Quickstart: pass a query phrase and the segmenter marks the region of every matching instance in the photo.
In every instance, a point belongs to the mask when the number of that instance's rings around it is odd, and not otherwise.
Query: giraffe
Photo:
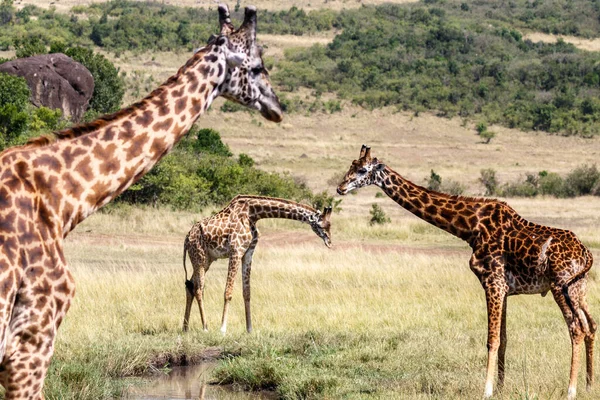
[[[279,122],[283,118],[279,101],[271,86],[256,40],[256,7],[246,7],[243,24],[235,31],[226,5],[219,5],[220,35],[211,38],[206,46],[199,49],[176,74],[142,100],[116,113],[83,125],[57,132],[51,137],[39,137],[22,146],[10,148],[0,154],[0,381],[6,390],[5,399],[43,399],[43,383],[53,352],[56,333],[69,307],[75,291],[74,280],[64,256],[63,239],[85,218],[117,196],[151,169],[183,136],[219,94],[258,111],[268,120]]]
[[[216,214],[194,224],[184,241],[183,265],[186,272],[186,305],[183,326],[184,331],[188,330],[191,306],[195,296],[199,307],[203,328],[207,332],[207,327],[203,302],[203,294],[205,282],[205,274],[214,260],[225,258],[230,258],[224,296],[224,304],[221,327],[221,333],[226,334],[228,309],[232,294],[235,276],[242,265],[243,294],[245,306],[246,329],[249,334],[252,330],[250,307],[250,276],[253,253],[258,242],[259,234],[256,224],[258,220],[268,218],[281,218],[299,221],[309,224],[314,232],[322,239],[327,247],[331,247],[330,220],[332,208],[327,206],[322,213],[309,206],[284,199],[260,196],[238,195],[224,208]],[[186,254],[189,254],[193,267],[192,279],[187,281]]]
[[[476,275],[485,291],[488,317],[488,359],[484,398],[492,397],[494,372],[496,360],[498,365],[498,386],[502,388],[505,368],[507,296],[522,294],[540,294],[544,296],[550,291],[563,314],[570,334],[572,345],[572,355],[568,393],[569,400],[575,398],[581,343],[585,341],[587,364],[587,387],[589,391],[593,382],[593,348],[597,326],[590,314],[586,300],[586,279],[593,262],[592,254],[571,231],[540,225],[527,221],[506,203],[493,199],[453,196],[429,190],[414,184],[371,156],[369,147],[362,145],[359,159],[354,161],[336,191],[343,196],[354,189],[373,184],[378,186],[392,199],[401,206],[425,221],[456,236],[469,244],[473,251],[470,261],[470,268]]]

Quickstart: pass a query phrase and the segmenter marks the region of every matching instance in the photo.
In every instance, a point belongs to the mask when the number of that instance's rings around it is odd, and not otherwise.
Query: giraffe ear
[[[243,53],[238,53],[230,51],[228,51],[226,57],[226,59],[228,67],[233,68],[239,67],[244,61],[246,57],[247,56]]]
[[[386,167],[386,165],[382,163],[377,163],[374,168],[375,171],[383,171]]]

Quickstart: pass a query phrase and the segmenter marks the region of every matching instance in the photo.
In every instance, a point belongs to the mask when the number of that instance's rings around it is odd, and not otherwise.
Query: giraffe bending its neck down
[[[551,291],[567,323],[572,343],[572,357],[568,395],[570,399],[575,398],[581,343],[585,341],[587,361],[587,388],[591,387],[593,380],[593,348],[597,326],[590,314],[586,300],[586,279],[593,262],[591,253],[572,232],[540,225],[527,221],[505,203],[494,199],[472,198],[448,195],[428,190],[405,179],[370,155],[370,148],[363,145],[359,159],[354,161],[337,190],[339,194],[343,195],[354,189],[373,184],[377,185],[393,200],[418,217],[468,242],[473,251],[470,261],[471,269],[479,279],[485,291],[488,315],[488,356],[485,398],[492,396],[495,363],[498,362],[498,386],[502,386],[504,378],[506,339],[506,316],[507,296],[521,294],[546,294]]]
[[[223,258],[229,258],[229,265],[224,297],[224,305],[221,328],[222,333],[226,332],[228,308],[232,295],[234,280],[240,265],[242,266],[243,294],[245,305],[246,325],[247,333],[252,331],[250,307],[250,275],[252,258],[259,236],[256,224],[258,220],[266,218],[280,218],[296,220],[309,224],[315,233],[322,238],[327,247],[331,246],[330,224],[331,208],[325,208],[323,214],[309,206],[288,200],[266,197],[240,195],[234,198],[225,208],[215,215],[196,223],[185,238],[183,264],[185,270],[185,257],[189,254],[193,267],[192,279],[188,281],[186,269],[186,305],[183,326],[183,330],[187,332],[192,301],[194,296],[199,306],[203,329],[207,330],[203,301],[205,274],[213,261]]]
[[[278,100],[271,87],[255,40],[256,10],[253,6],[246,9],[244,22],[238,30],[233,30],[226,5],[219,5],[221,33],[200,50],[172,77],[143,100],[112,115],[103,117],[91,123],[56,133],[54,138],[39,138],[24,146],[8,149],[0,155],[0,382],[6,390],[5,399],[41,399],[44,380],[51,357],[56,332],[69,306],[76,289],[63,254],[63,240],[76,225],[96,210],[110,201],[139,179],[174,146],[217,96],[221,95],[260,111],[267,119],[278,122],[282,115]]]

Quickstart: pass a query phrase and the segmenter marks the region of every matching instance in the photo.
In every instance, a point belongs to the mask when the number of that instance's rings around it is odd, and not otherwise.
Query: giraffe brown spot
[[[211,67],[207,65],[201,65],[198,69],[198,71],[201,75],[203,79],[206,79],[210,73]]]
[[[150,151],[152,155],[153,155],[155,159],[157,155],[161,155],[166,151],[168,150],[167,147],[165,140],[161,138],[155,138],[153,141]]]
[[[162,131],[166,131],[170,128],[173,123],[173,118],[169,118],[165,120],[164,121],[155,123],[152,128],[156,132]]]
[[[103,148],[99,143],[94,147],[93,152],[97,159],[102,160],[100,164],[100,173],[103,175],[107,175],[118,172],[120,168],[120,163],[117,157],[114,156],[117,149],[116,144],[112,143]]]
[[[200,93],[205,92],[206,88],[206,83],[202,83],[199,90]]]
[[[152,113],[151,111],[144,111],[140,116],[136,117],[135,122],[141,126],[144,127],[148,127],[153,120]]]
[[[191,110],[193,115],[196,115],[200,113],[202,109],[202,101],[199,99],[193,98],[192,101],[192,106]]]
[[[86,150],[81,148],[73,148],[69,146],[64,149],[61,154],[62,158],[65,163],[65,167],[69,169],[70,169],[75,158],[82,155],[86,153]]]
[[[12,207],[13,201],[12,197],[8,194],[7,188],[3,187],[0,187],[0,210],[5,210],[11,207]]]
[[[91,156],[87,156],[81,160],[77,165],[75,169],[80,175],[84,180],[88,181],[88,182],[92,180],[94,176],[91,166]]]
[[[111,128],[106,129],[103,136],[102,136],[101,140],[111,142],[109,141],[113,141],[116,134],[115,131],[114,127],[109,127]]]
[[[178,114],[179,114],[186,109],[188,97],[186,96],[177,100],[175,104],[175,113]]]
[[[42,261],[43,255],[43,251],[41,247],[42,246],[38,246],[33,248],[28,251],[29,261],[29,265],[35,264]]]
[[[119,133],[119,139],[123,141],[127,141],[133,138],[135,134],[131,121],[124,121],[121,127],[122,128],[120,132]]]
[[[97,182],[92,188],[94,192],[87,196],[86,201],[93,206],[97,206],[103,202],[103,200],[107,198],[111,194],[110,189],[110,183],[101,182]]]
[[[145,132],[136,136],[131,142],[131,146],[127,149],[127,161],[137,157],[142,154],[144,145],[148,140],[148,136]]]
[[[22,184],[21,179],[15,176],[11,178],[4,182],[5,187],[9,189],[12,192],[20,191],[22,188]]]
[[[10,211],[10,212],[0,219],[0,232],[13,232],[15,228],[15,224],[17,215],[15,211]]]
[[[186,90],[185,84],[178,89],[173,91],[172,92],[171,94],[173,98],[178,98],[182,97],[185,93],[185,88]]]
[[[204,57],[204,61],[212,63],[216,62],[218,59],[218,57],[217,56],[213,54],[209,54]]]
[[[0,245],[3,253],[6,255],[8,259],[15,259],[18,247],[16,239],[13,237],[9,237],[2,235],[0,235]]]
[[[66,194],[72,197],[77,198],[82,194],[83,190],[82,186],[79,183],[73,176],[70,172],[65,172],[62,176],[63,184],[63,188]]]
[[[0,283],[0,295],[1,293],[3,299],[8,299],[9,296],[13,289],[14,281],[12,274],[7,274]]]
[[[187,84],[188,92],[193,93],[198,89],[199,82],[195,72],[191,71],[188,71],[185,75],[185,76],[187,80]]]

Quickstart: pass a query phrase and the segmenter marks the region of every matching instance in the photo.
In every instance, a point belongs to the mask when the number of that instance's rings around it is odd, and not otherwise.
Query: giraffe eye
[[[262,66],[258,66],[251,69],[251,73],[254,75],[258,75],[259,74],[263,71],[263,67]]]
[[[363,174],[367,173],[367,169],[365,168],[360,168],[358,171],[358,173]]]

